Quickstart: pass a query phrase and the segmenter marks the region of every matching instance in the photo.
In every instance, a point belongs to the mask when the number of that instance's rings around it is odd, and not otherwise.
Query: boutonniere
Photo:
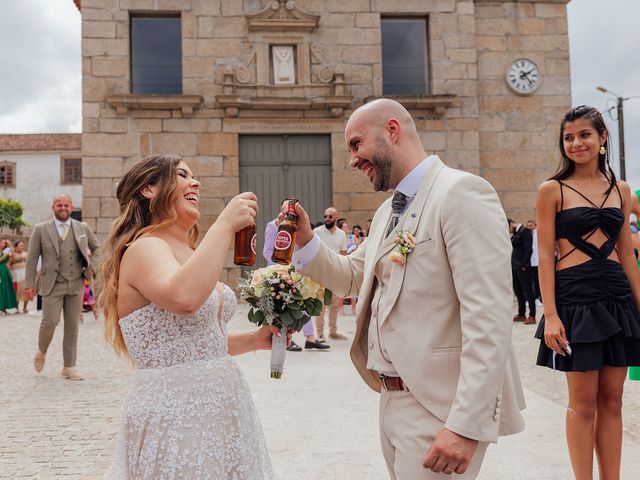
[[[405,230],[401,231],[396,231],[396,237],[394,240],[396,246],[392,252],[388,256],[389,260],[398,265],[404,265],[406,262],[406,258],[414,249],[416,242],[415,237],[408,231]]]

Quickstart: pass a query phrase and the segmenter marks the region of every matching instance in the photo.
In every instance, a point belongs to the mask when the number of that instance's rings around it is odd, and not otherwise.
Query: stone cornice
[[[432,110],[437,117],[443,115],[447,107],[451,105],[456,97],[456,95],[446,95],[408,96],[386,96],[383,98],[390,98],[402,104],[407,110]],[[364,99],[365,103],[383,97],[369,96]]]
[[[314,31],[317,27],[320,16],[311,14],[299,8],[294,0],[272,0],[264,9],[257,13],[246,15],[249,31],[273,31],[284,32],[301,31],[310,32]]]
[[[572,0],[473,0],[474,3],[537,3],[558,4],[567,4]]]
[[[125,115],[130,109],[167,110],[176,109],[181,110],[184,117],[192,117],[194,109],[199,108],[203,101],[202,96],[196,95],[152,95],[126,94],[124,95],[110,95],[105,98],[108,105],[114,108],[119,115]]]

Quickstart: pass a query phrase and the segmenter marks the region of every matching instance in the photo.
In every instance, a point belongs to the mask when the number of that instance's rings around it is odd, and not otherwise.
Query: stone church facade
[[[321,211],[332,203],[351,224],[365,222],[389,193],[373,193],[367,177],[349,168],[343,133],[348,114],[368,100],[388,96],[398,99],[414,115],[426,152],[438,154],[448,165],[482,175],[496,187],[507,214],[523,222],[532,216],[536,187],[555,170],[559,157],[557,142],[559,119],[571,104],[566,0],[524,1],[436,0],[81,0],[83,73],[83,218],[102,236],[119,210],[113,193],[120,177],[134,161],[152,152],[170,151],[181,155],[201,180],[201,227],[208,228],[232,196],[247,188],[258,192],[263,213],[259,228],[275,214],[281,197],[296,194],[310,207],[315,220],[321,220]]]

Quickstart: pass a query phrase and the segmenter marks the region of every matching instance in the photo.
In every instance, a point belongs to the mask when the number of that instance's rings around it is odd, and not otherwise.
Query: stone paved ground
[[[58,377],[61,366],[61,328],[56,334],[42,375],[33,374],[32,364],[39,319],[28,315],[0,316],[0,479],[100,479],[110,463],[120,402],[125,393],[132,371],[124,362],[115,358],[102,339],[102,322],[88,317],[81,329],[78,365],[87,379],[81,382],[66,381]],[[348,342],[334,342],[332,352],[302,352],[288,355],[285,377],[280,381],[267,379],[268,352],[260,352],[237,358],[249,382],[260,414],[278,478],[286,480],[345,479],[371,480],[387,478],[377,439],[377,396],[366,388],[357,376],[348,359]],[[531,366],[537,344],[532,339],[534,328],[519,324],[514,327],[514,341],[519,353],[521,371],[529,408],[525,412],[527,430],[522,434],[503,439],[490,449],[480,476],[481,480],[540,479],[564,480],[571,478],[563,431],[564,406],[566,401],[564,376]],[[640,382],[627,382],[625,397],[625,431],[623,465],[623,479],[634,479],[640,469]],[[241,308],[233,321],[232,330],[246,329],[249,325]],[[353,334],[353,316],[347,316],[340,319],[343,331],[349,335]]]

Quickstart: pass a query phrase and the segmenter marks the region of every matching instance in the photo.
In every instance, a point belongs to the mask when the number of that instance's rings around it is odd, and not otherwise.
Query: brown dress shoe
[[[335,340],[348,340],[348,336],[347,338],[346,336],[336,332],[337,333],[331,333],[329,334],[329,338]]]
[[[39,373],[42,371],[45,363],[46,354],[43,353],[39,351],[36,352],[34,359],[34,367],[36,372]]]
[[[513,317],[513,321],[516,322],[520,322],[520,321],[524,322],[526,319],[526,317],[522,315],[517,315]]]
[[[524,320],[524,324],[527,325],[536,324],[536,320],[535,317],[531,316],[529,316]]]
[[[84,378],[80,373],[75,367],[66,367],[62,369],[61,374],[60,372],[61,377],[71,380],[83,380]]]

